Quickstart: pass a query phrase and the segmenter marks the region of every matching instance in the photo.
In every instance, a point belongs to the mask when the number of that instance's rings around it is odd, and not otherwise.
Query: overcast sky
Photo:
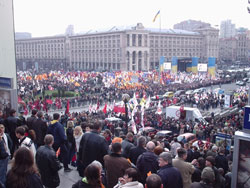
[[[111,28],[114,26],[125,26],[136,25],[136,23],[141,23],[146,27],[159,28],[159,18],[153,23],[153,19],[156,13],[160,10],[161,20],[161,28],[173,28],[173,25],[182,21],[189,19],[199,20],[210,23],[212,26],[219,25],[222,20],[231,19],[236,25],[236,27],[246,27],[250,29],[250,14],[247,13],[248,0],[13,0],[14,4],[14,10],[15,32],[31,32],[33,37],[44,36],[49,36],[64,33],[67,26],[71,24],[74,25],[75,32],[103,29],[104,28]]]

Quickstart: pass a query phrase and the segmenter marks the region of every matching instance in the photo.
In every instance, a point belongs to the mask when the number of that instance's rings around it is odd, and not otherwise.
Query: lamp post
[[[122,97],[122,99],[125,105],[125,120],[126,126],[128,123],[128,109],[127,104],[130,99],[130,96],[127,94],[123,94]]]

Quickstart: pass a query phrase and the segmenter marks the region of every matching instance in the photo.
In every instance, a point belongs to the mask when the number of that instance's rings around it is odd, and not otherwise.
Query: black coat
[[[171,165],[171,164],[161,167],[160,169],[157,173],[161,178],[164,188],[170,188],[168,187],[175,188],[182,188],[183,186],[182,177],[179,170]]]
[[[59,175],[58,172],[60,169],[61,168],[60,163],[57,158],[56,155],[55,151],[50,147],[46,145],[45,146],[41,146],[37,151],[36,156],[36,162],[41,175],[41,177],[43,184],[44,185],[48,187],[57,187],[60,183]]]
[[[37,119],[37,117],[32,115],[31,117],[28,117],[26,122],[29,129],[33,129],[33,125],[34,126]]]
[[[148,172],[151,171],[151,173],[156,173],[159,168],[158,163],[158,156],[152,152],[148,151],[147,151],[143,153],[138,157],[136,165],[137,168],[141,178],[140,182],[144,184],[145,184]]]
[[[78,170],[80,175],[83,176],[84,169],[93,161],[96,160],[102,163],[102,165],[104,165],[104,161],[103,157],[107,154],[108,154],[108,146],[106,141],[104,137],[100,136],[97,132],[98,131],[91,131],[93,132],[88,132],[84,134],[80,142],[79,151],[79,160],[80,166],[78,166]]]
[[[80,180],[71,186],[73,187],[71,188],[95,188],[97,187],[86,183],[81,180]]]
[[[225,174],[226,172],[227,174],[228,168],[228,161],[226,157],[224,155],[218,154],[215,158],[216,167],[217,169],[222,168],[223,168]]]
[[[44,138],[47,132],[47,123],[43,120],[40,118],[36,119],[36,120],[33,126],[33,130],[34,130],[36,134],[36,138],[35,143],[38,145],[36,146],[40,146],[44,144]]]
[[[129,156],[130,161],[135,165],[136,165],[137,160],[139,156],[143,153],[147,151],[145,148],[137,146],[138,147],[133,147],[130,149]]]

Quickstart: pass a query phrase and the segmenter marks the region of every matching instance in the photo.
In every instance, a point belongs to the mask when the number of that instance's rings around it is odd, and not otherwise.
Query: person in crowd
[[[81,138],[82,140],[83,132],[81,126],[76,126],[74,130],[74,136],[76,144],[76,147],[77,155],[79,155],[79,149]]]
[[[67,124],[67,128],[66,132],[68,144],[69,152],[69,163],[73,164],[72,165],[72,166],[76,166],[75,161],[72,161],[73,156],[76,154],[76,144],[74,136],[74,122],[72,121],[68,121]]]
[[[145,188],[163,188],[163,186],[160,176],[156,174],[152,174],[146,178]]]
[[[122,142],[122,155],[123,157],[128,158],[129,156],[130,149],[134,146],[133,141],[133,134],[130,132],[128,132],[126,136],[126,140],[125,138]]]
[[[7,174],[6,184],[6,188],[43,188],[43,185],[41,180],[40,175],[35,163],[34,162],[34,157],[32,151],[25,147],[21,147],[15,152],[14,159],[14,160],[11,168]]]
[[[215,164],[217,165],[215,165],[217,169],[221,168],[225,171],[223,172],[226,173],[228,172],[228,161],[225,155],[225,149],[222,147],[220,147],[218,153],[218,154],[215,158]]]
[[[54,112],[53,117],[54,120],[50,122],[50,124],[48,128],[48,134],[52,134],[54,138],[54,140],[53,149],[57,152],[60,147],[60,156],[62,160],[65,172],[71,172],[69,171],[73,170],[68,167],[69,161],[69,153],[67,143],[67,139],[63,125],[59,122],[60,116],[60,114]]]
[[[4,124],[5,124],[6,131],[9,135],[11,139],[13,142],[13,148],[12,146],[10,153],[11,151],[11,157],[13,157],[14,152],[18,146],[18,140],[15,133],[16,128],[20,126],[18,122],[18,118],[16,118],[16,110],[12,109],[11,109],[9,113],[11,115],[6,119]]]
[[[6,177],[7,170],[8,164],[10,153],[10,148],[12,147],[12,143],[11,139],[7,133],[4,133],[5,128],[3,124],[0,124],[0,173],[0,184],[5,185]]]
[[[191,188],[211,188],[215,187],[213,185],[215,179],[215,175],[213,169],[210,167],[206,167],[202,170],[201,177],[201,181],[199,182],[193,182],[190,187]]]
[[[145,148],[146,146],[146,138],[144,136],[140,136],[137,140],[137,144],[136,148],[135,146],[130,149],[129,156],[130,161],[135,165],[136,165],[137,160],[139,156],[143,153],[147,151]]]
[[[195,170],[193,174],[192,175],[192,182],[200,182],[201,180],[201,173],[202,171],[205,167],[205,159],[202,157],[201,157],[197,159],[197,163],[193,166],[195,166]]]
[[[164,148],[160,145],[159,145],[155,147],[154,152],[158,157],[163,151],[164,153]]]
[[[177,153],[177,149],[181,147],[181,145],[178,141],[176,137],[172,140],[174,141],[171,143],[171,151],[173,156],[175,157]]]
[[[185,149],[183,148],[179,148],[177,151],[178,157],[174,159],[173,160],[173,166],[177,168],[180,172],[182,177],[183,185],[184,188],[189,188],[192,182],[191,179],[193,172],[194,174],[195,168],[193,164],[197,163],[196,162],[196,160],[193,160],[192,163],[185,162],[185,161],[187,157],[187,153]]]
[[[111,154],[107,155],[104,156],[104,167],[106,171],[107,183],[107,188],[113,188],[116,184],[118,182],[118,178],[123,176],[126,169],[127,169],[132,166],[131,165],[128,160],[121,156],[122,145],[119,143],[115,143],[113,144],[112,145]]]
[[[92,161],[96,160],[100,162],[101,162],[102,166],[104,163],[103,158],[107,153],[108,155],[108,145],[104,137],[100,136],[99,134],[102,128],[101,122],[97,121],[93,123],[91,129],[93,130],[90,132],[86,132],[83,136],[80,142],[79,151],[79,155],[78,160],[79,158],[78,171],[80,176],[83,176],[82,172],[84,172],[84,170]]]
[[[33,109],[30,117],[27,118],[27,125],[30,131],[30,129],[33,129],[33,125],[34,126],[37,119],[37,110],[35,109]]]
[[[96,165],[91,163],[85,169],[84,174],[84,178],[83,178],[74,184],[73,184],[72,188],[103,188],[102,184],[101,183],[101,172],[100,168]]]
[[[112,134],[110,130],[109,129],[105,129],[103,135],[105,139],[106,140],[108,145],[110,145],[112,142]]]
[[[0,124],[3,124],[4,126],[5,121],[3,116],[3,112],[4,111],[0,110]]]
[[[172,188],[182,188],[183,186],[182,177],[180,172],[177,168],[173,167],[172,162],[172,156],[170,152],[164,152],[159,155],[159,164],[160,168],[158,172],[157,173],[161,178],[163,186],[165,188],[171,187]]]
[[[212,171],[213,169],[215,175],[215,179],[214,184],[213,183],[214,188],[222,188],[225,186],[221,183],[221,179],[220,176],[222,175],[220,175],[218,170],[215,166],[215,158],[213,156],[209,156],[207,157],[206,158],[206,167],[208,167],[212,168]]]
[[[146,146],[147,151],[141,154],[138,158],[136,164],[136,166],[140,175],[141,180],[139,181],[144,184],[145,184],[146,180],[147,174],[151,172],[152,173],[156,173],[159,168],[158,163],[158,157],[154,152],[155,146],[154,142],[150,141],[149,141]]]
[[[43,112],[39,111],[37,114],[37,118],[34,124],[33,129],[35,131],[36,137],[35,144],[37,145],[37,149],[38,148],[43,145],[44,145],[44,138],[47,132],[47,128],[48,128],[46,121],[43,120],[44,116],[43,117]]]
[[[218,147],[214,145],[213,147],[212,145],[212,149],[207,152],[206,157],[211,156],[215,158],[217,155],[217,153]]]
[[[24,111],[22,111],[24,110],[20,111],[20,113],[18,117],[19,125],[22,126],[27,124],[26,121],[26,120],[24,116]]]
[[[31,150],[34,157],[36,154],[36,149],[34,143],[30,138],[25,136],[25,128],[22,126],[18,127],[17,126],[15,133],[16,131],[16,136],[18,139],[19,147],[25,147]]]
[[[55,188],[59,186],[60,182],[60,180],[58,172],[61,168],[60,162],[59,161],[56,156],[56,154],[52,147],[54,140],[53,136],[51,134],[47,134],[44,139],[44,141],[45,145],[38,148],[36,155],[36,161],[39,171],[40,172],[43,185],[47,188]]]
[[[186,148],[187,153],[187,157],[186,162],[192,162],[194,155],[193,157],[193,152],[191,148],[190,147],[189,143],[185,143],[184,146],[185,150]]]
[[[113,187],[116,188],[143,188],[144,186],[139,182],[138,181],[138,173],[136,169],[134,168],[128,168],[125,172],[124,176],[119,178],[118,184]]]

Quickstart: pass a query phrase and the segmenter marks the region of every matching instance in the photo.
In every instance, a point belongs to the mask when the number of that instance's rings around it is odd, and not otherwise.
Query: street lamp
[[[122,99],[125,105],[125,121],[127,125],[128,123],[128,109],[127,104],[130,99],[130,96],[127,94],[123,94],[122,97]]]

